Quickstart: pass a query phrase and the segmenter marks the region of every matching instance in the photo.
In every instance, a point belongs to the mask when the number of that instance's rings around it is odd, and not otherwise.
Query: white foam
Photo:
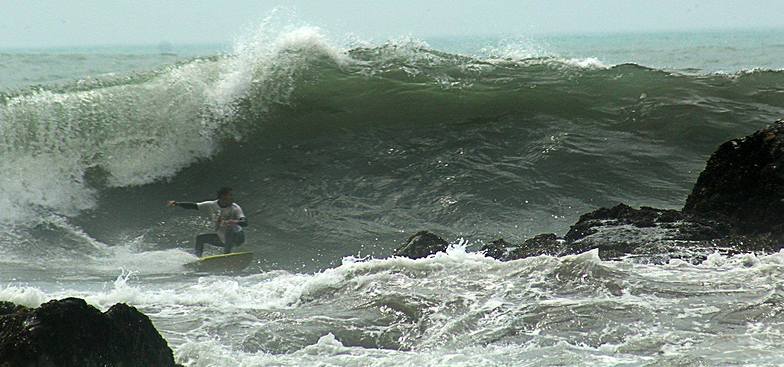
[[[551,48],[545,41],[530,39],[520,39],[513,41],[505,41],[501,46],[483,49],[482,52],[487,60],[493,63],[513,62],[525,65],[536,65],[543,64],[558,67],[574,67],[582,69],[606,69],[611,66],[594,57],[588,57],[576,58],[564,57],[555,52],[551,51]]]
[[[13,97],[0,106],[0,170],[6,173],[0,180],[0,223],[23,223],[36,217],[35,211],[40,209],[70,216],[95,205],[95,190],[84,181],[87,170],[98,168],[107,174],[107,185],[117,187],[142,185],[170,177],[197,160],[211,156],[217,151],[224,132],[240,140],[242,127],[229,127],[239,99],[251,95],[255,113],[263,112],[269,104],[286,104],[295,86],[295,74],[315,59],[325,57],[339,63],[342,59],[341,52],[330,44],[318,29],[310,27],[288,28],[284,31],[268,29],[263,22],[257,32],[238,42],[234,54],[213,60],[198,60],[171,67],[146,80],[87,90],[56,93],[44,90]]]
[[[585,58],[580,58],[558,59],[566,64],[576,66],[580,68],[589,69],[606,69],[610,67],[610,66],[601,61],[597,58],[593,57],[589,57]]]
[[[104,310],[117,302],[126,302],[141,308],[173,339],[178,361],[193,366],[228,365],[311,365],[328,364],[365,366],[403,365],[464,366],[505,364],[521,360],[545,364],[560,360],[564,365],[580,361],[585,365],[650,362],[659,350],[674,355],[693,353],[695,349],[683,343],[694,334],[690,326],[680,331],[677,323],[696,323],[695,329],[710,326],[699,322],[720,317],[723,307],[703,301],[702,297],[732,292],[744,292],[743,297],[765,294],[764,290],[775,287],[781,273],[782,254],[759,256],[755,262],[748,255],[733,256],[704,266],[685,264],[659,266],[600,260],[597,251],[559,258],[542,256],[503,263],[466,250],[458,244],[447,251],[422,259],[345,259],[343,265],[314,274],[296,274],[280,271],[237,277],[224,276],[186,277],[171,283],[147,282],[142,274],[125,272],[102,288],[43,291],[33,286],[10,285],[0,289],[0,300],[11,300],[33,307],[51,298],[78,296]],[[385,302],[392,300],[417,309],[416,321],[401,318],[390,327],[416,331],[400,341],[412,351],[356,347],[344,342],[343,306],[364,308],[376,301]],[[280,319],[304,324],[292,326],[299,332],[307,332],[307,325],[317,319],[317,325],[334,325],[335,330],[314,329],[314,339],[295,351],[269,353],[255,349],[254,334]],[[584,334],[574,332],[579,325],[569,322],[571,313],[604,328]],[[631,290],[620,296],[610,296],[598,289],[609,280]],[[584,312],[583,307],[603,307],[607,314],[620,317],[609,322],[605,315]],[[703,340],[710,348],[721,348],[722,339],[703,334]],[[624,325],[624,319],[640,312],[640,325]],[[366,331],[371,334],[386,327],[373,321]],[[674,296],[668,291],[690,290],[691,294]],[[750,330],[749,339],[766,332]],[[607,342],[599,342],[595,335],[608,336]],[[679,346],[669,348],[669,340]],[[693,287],[705,287],[704,293]],[[325,307],[338,307],[327,312]]]
[[[21,286],[8,285],[4,288],[0,288],[0,301],[5,301],[29,307],[37,307],[48,300],[48,296],[38,288]]]

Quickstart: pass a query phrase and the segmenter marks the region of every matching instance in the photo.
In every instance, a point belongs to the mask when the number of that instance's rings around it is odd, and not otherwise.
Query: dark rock
[[[601,208],[593,212],[582,215],[565,236],[565,241],[569,249],[565,253],[579,253],[595,249],[599,249],[599,256],[604,259],[616,259],[626,256],[647,257],[656,262],[665,261],[671,258],[680,258],[691,261],[704,258],[705,251],[713,251],[713,245],[705,241],[727,237],[731,232],[731,226],[719,221],[685,214],[675,210],[646,207],[635,209],[623,203],[611,208]]]
[[[546,255],[557,256],[561,255],[567,252],[564,241],[558,239],[555,234],[550,233],[548,234],[541,234],[526,240],[518,247],[508,253],[504,260],[514,260],[534,256]]]
[[[479,251],[484,253],[486,256],[491,257],[498,260],[501,260],[505,258],[510,249],[515,246],[508,242],[503,239],[498,239],[488,244],[486,244],[481,247]]]
[[[25,310],[26,308],[22,306],[17,305],[13,303],[5,301],[0,301],[0,316],[2,316],[18,312],[18,311]]]
[[[565,237],[567,242],[574,242],[593,234],[597,232],[599,227],[612,226],[629,225],[641,228],[654,227],[661,223],[671,223],[683,220],[684,218],[683,214],[675,210],[658,209],[647,207],[643,207],[636,209],[624,204],[619,204],[612,208],[601,208],[589,213],[581,215],[578,221],[570,229]]]
[[[696,263],[704,260],[710,254],[716,252],[731,255],[741,253],[770,253],[784,249],[784,120],[744,138],[732,140],[724,144],[712,155],[682,210],[660,209],[642,206],[638,210],[622,203],[611,208],[601,208],[581,216],[561,240],[555,234],[538,235],[515,247],[500,239],[481,248],[487,255],[498,259],[509,260],[541,255],[563,256],[598,249],[602,259],[635,258],[656,263],[666,262],[675,257]],[[415,258],[426,256],[446,248],[446,242],[428,232],[420,232],[412,237],[404,247],[398,250],[398,254]]]
[[[448,242],[434,234],[426,231],[420,231],[409,238],[406,243],[394,252],[394,256],[401,256],[416,259],[423,258],[436,253],[446,251],[448,246]]]
[[[146,316],[134,308],[123,304],[117,304],[104,313],[86,304],[84,300],[76,298],[68,298],[61,300],[54,300],[44,304],[36,309],[16,308],[15,312],[0,316],[0,367],[29,366],[82,366],[87,367],[109,366],[138,367],[147,366],[176,366],[171,350]]]
[[[702,245],[706,247],[712,247],[717,251],[731,255],[746,253],[756,253],[761,254],[778,252],[784,247],[784,243],[780,237],[768,233],[763,234],[751,235],[734,235],[724,238],[720,238],[703,241]]]
[[[780,225],[784,216],[784,202],[781,197],[784,192],[784,121],[778,121],[773,125],[744,138],[732,140],[721,145],[708,161],[705,169],[700,175],[683,209],[684,212],[731,222],[741,234],[749,234],[767,232],[778,232],[782,229]]]
[[[691,216],[686,216],[684,220],[672,225],[663,225],[664,228],[674,228],[678,232],[672,237],[680,240],[691,241],[703,241],[712,239],[721,238],[733,233],[733,227],[725,222],[706,218]]]
[[[728,236],[731,232],[731,226],[719,221],[681,213],[677,210],[646,207],[635,209],[623,203],[611,208],[601,208],[581,216],[564,237],[566,249],[562,254],[575,254],[595,249],[599,249],[599,257],[606,259],[616,259],[627,256],[642,257],[654,262],[665,262],[672,258],[679,258],[694,262],[705,258],[705,251],[713,251],[713,245],[704,241]]]
[[[599,249],[599,256],[604,259],[618,259],[624,257],[634,257],[650,262],[665,262],[672,258],[679,258],[693,262],[702,261],[707,255],[722,248],[710,240],[728,237],[731,232],[731,226],[719,221],[681,213],[677,210],[646,207],[635,209],[623,203],[611,208],[601,208],[581,216],[562,240],[554,234],[544,234],[538,235],[513,248],[506,247],[506,254],[501,260],[512,260],[541,255],[560,256],[580,253],[595,249]]]

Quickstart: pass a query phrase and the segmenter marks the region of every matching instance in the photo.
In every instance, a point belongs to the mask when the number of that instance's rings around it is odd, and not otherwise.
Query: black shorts
[[[244,232],[240,231],[236,232],[227,231],[226,236],[226,243],[220,240],[219,236],[215,233],[202,234],[197,236],[196,241],[199,244],[208,244],[220,247],[233,247],[242,245],[245,241]]]

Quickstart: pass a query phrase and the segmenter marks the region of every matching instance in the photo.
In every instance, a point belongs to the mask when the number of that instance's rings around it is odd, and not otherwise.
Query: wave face
[[[59,223],[67,222],[105,243],[115,244],[141,235],[150,246],[173,246],[205,227],[203,221],[161,208],[163,199],[209,199],[217,186],[234,185],[239,202],[253,215],[250,236],[269,249],[269,260],[284,266],[330,265],[346,254],[384,255],[406,234],[426,227],[450,237],[481,241],[499,237],[516,240],[544,231],[563,232],[581,212],[619,202],[667,207],[680,206],[708,156],[719,143],[762,126],[780,117],[784,71],[756,70],[727,74],[693,75],[654,69],[634,64],[604,65],[596,60],[509,56],[469,57],[435,50],[415,41],[390,42],[384,45],[341,49],[330,44],[315,28],[301,28],[277,34],[261,32],[237,44],[233,54],[195,59],[154,71],[5,94],[0,105],[0,169],[6,173],[0,183],[0,221],[7,226],[68,233]],[[302,251],[292,258],[308,260],[294,265],[290,255],[275,255],[290,244]]]
[[[52,298],[79,296],[102,308],[125,301],[148,313],[175,350],[178,361],[190,366],[274,365],[437,366],[560,365],[781,365],[781,307],[781,255],[724,257],[716,254],[699,266],[673,260],[665,265],[601,261],[595,252],[557,258],[544,256],[503,263],[466,251],[501,236],[514,243],[540,232],[564,233],[582,212],[618,203],[680,208],[710,153],[725,140],[744,135],[781,117],[784,72],[771,69],[743,70],[729,74],[657,68],[643,63],[619,63],[500,48],[475,56],[453,53],[412,40],[340,48],[313,27],[270,32],[269,19],[252,35],[239,41],[231,53],[182,59],[168,66],[65,82],[55,71],[43,85],[3,88],[0,103],[0,300],[35,306]],[[163,208],[164,200],[205,200],[224,184],[232,186],[251,223],[243,250],[255,252],[259,262],[234,276],[183,273],[194,234],[208,230],[207,220],[182,210]],[[386,258],[407,235],[426,228],[453,241],[450,252],[419,260]]]

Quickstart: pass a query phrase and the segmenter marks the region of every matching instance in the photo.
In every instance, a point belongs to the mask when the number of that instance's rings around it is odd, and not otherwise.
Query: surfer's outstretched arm
[[[178,202],[171,200],[172,201],[167,201],[166,205],[170,207],[181,207],[185,209],[189,209],[198,210],[198,204],[193,202]]]

